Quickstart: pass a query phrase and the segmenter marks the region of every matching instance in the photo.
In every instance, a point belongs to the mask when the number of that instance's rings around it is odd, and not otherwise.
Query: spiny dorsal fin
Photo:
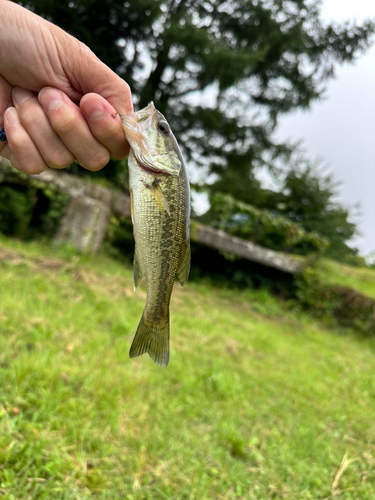
[[[177,271],[177,275],[179,279],[181,286],[185,285],[188,279],[190,268],[190,241],[188,241],[186,245],[185,252],[182,259],[179,267]]]

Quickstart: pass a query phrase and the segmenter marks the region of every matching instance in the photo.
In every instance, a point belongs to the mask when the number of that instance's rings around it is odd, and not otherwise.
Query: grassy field
[[[338,284],[352,288],[370,297],[375,298],[375,269],[357,267],[353,267],[326,260],[322,260],[318,267],[319,274],[321,279],[328,284]]]
[[[275,499],[300,500],[334,499],[373,500],[375,479],[375,341],[361,339],[344,330],[327,330],[306,315],[293,313],[264,291],[235,291],[200,283],[190,283],[183,289],[176,285],[171,308],[171,360],[167,370],[155,366],[147,355],[130,361],[128,351],[143,308],[146,288],[132,292],[132,269],[104,256],[79,258],[68,251],[0,239],[0,499],[153,499],[190,500]]]

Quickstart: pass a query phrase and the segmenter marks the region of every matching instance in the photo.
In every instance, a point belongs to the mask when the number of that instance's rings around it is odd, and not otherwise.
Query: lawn
[[[237,291],[198,282],[175,288],[171,306],[171,359],[167,370],[154,365],[147,355],[130,361],[128,351],[145,303],[145,286],[133,293],[131,268],[104,256],[78,257],[73,252],[36,243],[26,244],[1,238],[0,243],[0,499],[63,499],[202,500],[263,499],[312,500],[334,499],[373,500],[375,477],[375,340],[357,338],[351,331],[327,329],[306,315],[294,313],[263,290]]]

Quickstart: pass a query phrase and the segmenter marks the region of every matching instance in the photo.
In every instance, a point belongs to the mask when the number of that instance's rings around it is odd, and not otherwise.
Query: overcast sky
[[[342,181],[340,192],[340,202],[351,206],[359,202],[361,207],[361,215],[355,219],[362,234],[354,243],[364,255],[375,252],[375,47],[373,47],[351,65],[342,66],[337,69],[336,78],[328,84],[325,100],[314,104],[310,112],[297,112],[287,116],[281,120],[278,134],[278,138],[301,139],[309,156],[313,158],[318,158],[327,164],[337,180]],[[375,18],[375,0],[322,0],[322,15],[324,20],[343,21],[349,19],[360,21],[366,18]]]

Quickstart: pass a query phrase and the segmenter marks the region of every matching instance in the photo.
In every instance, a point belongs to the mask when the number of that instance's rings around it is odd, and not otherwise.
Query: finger
[[[46,164],[53,168],[65,168],[72,164],[75,160],[73,155],[63,143],[52,127],[35,93],[16,86],[13,90],[13,101],[17,110],[19,118],[23,126],[29,134],[44,160]]]
[[[0,131],[4,125],[4,113],[6,109],[12,105],[12,86],[0,75]],[[7,144],[8,143],[0,141],[0,155],[6,157],[3,155],[3,151]]]
[[[23,172],[28,174],[35,175],[40,173],[46,169],[47,165],[38,150],[25,128],[21,124],[16,108],[12,107],[8,107],[4,114],[4,126],[7,137],[7,146],[3,149],[2,154],[9,159],[14,167]]]
[[[80,108],[84,115],[92,133],[100,143],[104,145],[109,150],[110,154],[113,158],[120,159],[126,157],[129,153],[129,145],[126,140],[120,117],[114,108],[105,99],[98,95],[93,93],[84,95],[80,102]]]
[[[67,148],[76,158],[80,165],[89,170],[96,171],[104,167],[108,162],[110,157],[108,149],[103,146],[92,134],[88,125],[79,108],[62,92],[56,89],[50,87],[46,87],[39,92],[38,98],[47,116],[52,127]]]

